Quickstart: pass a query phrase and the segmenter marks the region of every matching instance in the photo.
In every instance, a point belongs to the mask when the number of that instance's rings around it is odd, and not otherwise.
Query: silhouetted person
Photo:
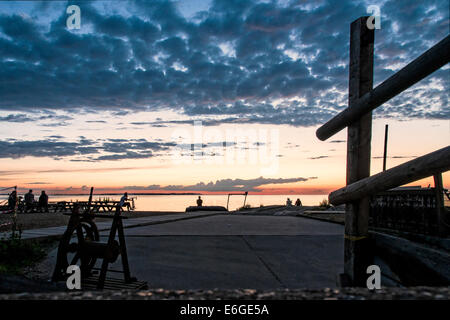
[[[42,191],[38,201],[38,203],[40,211],[41,213],[44,209],[46,211],[44,212],[49,212],[48,205],[48,195],[44,192],[46,191]]]
[[[8,200],[8,206],[9,210],[14,210],[15,208],[17,193],[15,190],[9,195]]]
[[[199,196],[197,200],[197,206],[202,206],[203,201],[200,196]]]
[[[302,206],[302,203],[300,199],[298,198],[295,203],[295,206]]]
[[[25,208],[25,212],[32,211],[34,203],[34,197],[31,188],[27,194],[25,194],[24,198],[26,207]]]
[[[286,206],[292,206],[292,202],[289,197],[288,199],[287,197]]]
[[[123,196],[121,198],[119,203],[120,207],[121,207],[125,206],[125,202],[128,201],[128,195],[126,191]]]

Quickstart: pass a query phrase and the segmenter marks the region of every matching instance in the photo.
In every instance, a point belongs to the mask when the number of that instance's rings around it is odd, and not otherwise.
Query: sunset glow
[[[326,2],[314,4],[290,2],[244,1],[240,4],[230,1],[189,1],[132,2],[128,7],[117,1],[80,2],[82,21],[80,30],[66,28],[66,2],[0,2],[0,189],[18,185],[20,192],[31,189],[57,193],[87,193],[92,185],[98,193],[225,193],[233,191],[248,191],[252,194],[326,194],[345,185],[346,165],[346,129],[322,143],[315,135],[317,128],[347,106],[348,92],[348,24],[366,13],[367,1]],[[385,124],[389,124],[388,169],[448,145],[450,140],[450,115],[448,106],[449,68],[444,67],[386,104],[374,113],[372,137],[372,174],[382,171],[382,162]],[[445,3],[424,2],[413,6],[408,2],[385,1],[381,9],[382,28],[375,33],[375,86],[448,34],[449,21]],[[434,186],[433,178],[427,178],[410,185]],[[444,187],[450,188],[449,172],[443,174]],[[321,12],[327,12],[327,19],[319,19]]]

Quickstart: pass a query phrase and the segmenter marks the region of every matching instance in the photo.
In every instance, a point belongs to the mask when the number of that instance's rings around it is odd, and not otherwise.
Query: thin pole
[[[383,165],[383,171],[387,170],[386,169],[387,150],[388,136],[388,124],[386,124],[385,127],[385,133],[384,148]]]
[[[245,192],[244,204],[243,207],[245,207],[246,201],[247,196],[248,192]]]
[[[91,187],[90,192],[88,203],[87,213],[88,212],[92,211],[91,210],[91,204],[93,195],[93,191],[94,187]]]
[[[14,186],[15,196],[14,214],[13,215],[13,238],[17,237],[16,236],[17,226],[17,217],[18,205],[18,201],[17,186]]]

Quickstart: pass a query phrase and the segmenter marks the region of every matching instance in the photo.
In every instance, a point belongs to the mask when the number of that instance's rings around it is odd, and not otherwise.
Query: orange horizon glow
[[[341,131],[328,141],[319,141],[315,135],[317,127],[299,127],[264,125],[246,125],[246,129],[263,130],[279,130],[279,151],[282,157],[277,157],[277,170],[269,175],[260,170],[268,165],[261,163],[252,164],[248,161],[228,163],[209,163],[205,161],[179,164],[169,155],[163,155],[146,159],[129,159],[117,161],[93,162],[72,162],[68,159],[56,159],[40,157],[4,158],[0,160],[0,189],[15,186],[19,186],[19,194],[31,189],[37,194],[44,189],[50,194],[89,194],[90,186],[94,187],[94,194],[122,193],[159,194],[193,193],[210,194],[225,194],[244,191],[193,191],[186,188],[201,183],[207,184],[226,179],[236,179],[251,180],[259,177],[279,179],[302,178],[305,180],[291,183],[263,184],[249,188],[250,194],[259,195],[303,194],[308,195],[324,195],[345,186],[347,143],[331,143],[335,140],[346,141],[346,130]],[[381,172],[384,138],[384,125],[389,121],[390,129],[387,169],[391,168],[448,145],[450,121],[439,120],[394,121],[387,119],[373,119],[371,175]],[[179,127],[142,129],[139,134],[135,132],[116,131],[112,129],[102,131],[103,137],[128,139],[157,135],[167,142]],[[38,130],[29,125],[19,125],[8,128],[8,134],[19,137],[33,135]],[[87,137],[89,133],[85,128],[75,126],[64,130],[69,140],[77,138],[82,130]],[[433,176],[408,184],[410,186],[434,186]],[[450,189],[450,172],[444,172],[443,177],[444,188]],[[239,127],[225,125],[215,128],[220,132]],[[163,190],[167,186],[182,186],[182,190]],[[186,125],[182,128],[190,133],[193,129],[191,125]],[[133,114],[128,121],[138,120],[139,116]],[[95,130],[88,138],[94,138],[98,135]],[[147,191],[147,186],[159,186]],[[211,139],[205,142],[213,142],[218,140]],[[9,191],[0,191],[3,195]],[[295,144],[300,146],[292,149]],[[425,127],[427,134],[423,134]],[[261,190],[257,192],[250,189]]]
[[[121,194],[125,192],[131,194],[146,194],[150,195],[155,194],[191,194],[214,195],[226,195],[230,193],[242,194],[246,191],[241,191],[231,190],[227,191],[189,190],[144,190],[134,189],[114,188],[103,186],[105,187],[94,187],[94,194]],[[255,188],[261,191],[248,191],[248,195],[287,195],[291,194],[302,195],[327,195],[334,191],[344,187],[346,185],[335,185],[333,186],[328,185],[324,186],[298,187],[259,188]],[[46,190],[48,194],[75,195],[89,195],[90,186],[87,190],[80,187],[67,190],[68,186],[51,187],[23,186],[25,187],[18,186],[19,193],[25,193],[31,189],[36,194],[42,190]],[[427,178],[403,185],[404,186],[419,186],[423,188],[429,187],[434,187],[434,181],[432,176]],[[450,189],[450,185],[448,183],[450,176],[450,171],[443,173],[444,185],[444,189]]]

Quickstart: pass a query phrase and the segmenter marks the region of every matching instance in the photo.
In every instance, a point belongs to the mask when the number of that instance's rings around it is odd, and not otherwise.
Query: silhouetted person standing
[[[34,202],[34,196],[31,189],[30,189],[28,193],[24,195],[25,205],[26,205],[25,212],[32,211]]]
[[[302,203],[300,199],[298,198],[295,203],[296,206],[302,206]]]
[[[9,195],[8,200],[8,206],[9,210],[14,210],[15,208],[17,193],[15,190]]]
[[[202,206],[203,201],[200,196],[199,196],[197,200],[197,206]]]
[[[42,191],[38,201],[40,212],[44,212],[42,211],[45,210],[45,212],[49,212],[48,205],[48,195],[44,192],[46,191]]]

